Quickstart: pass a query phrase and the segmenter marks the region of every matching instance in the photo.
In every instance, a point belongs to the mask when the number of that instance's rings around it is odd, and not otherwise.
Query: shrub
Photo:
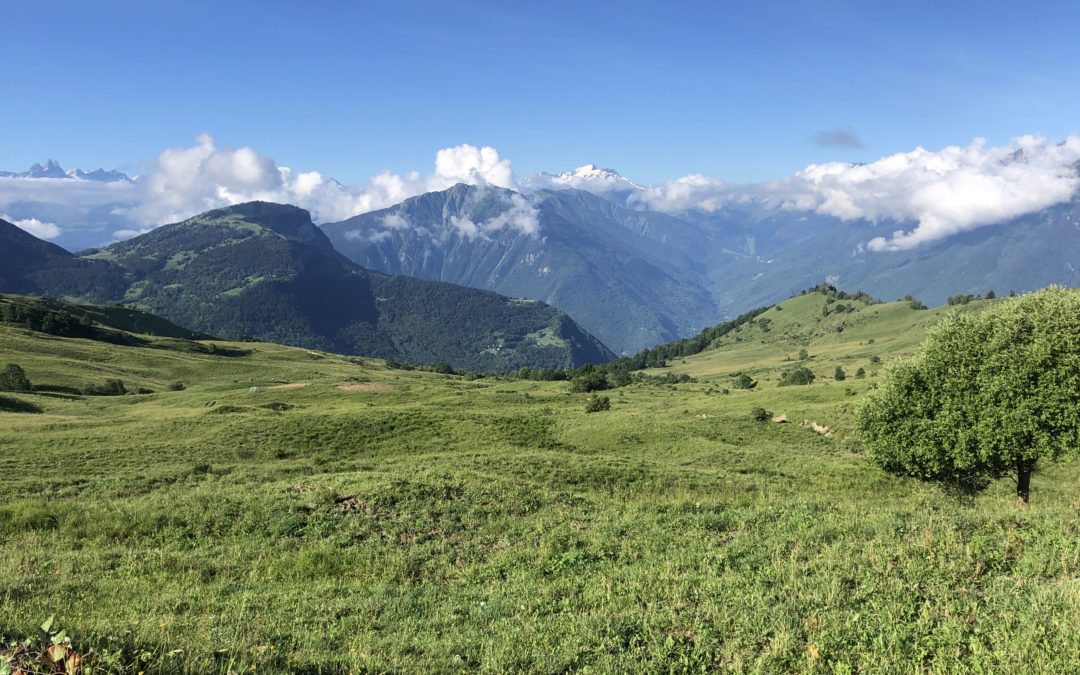
[[[167,388],[170,391],[182,391],[186,389],[186,385],[181,382],[173,382],[168,385]]]
[[[12,363],[7,365],[3,371],[0,371],[0,390],[11,391],[28,392],[32,389],[31,384],[23,369],[17,364]]]
[[[611,406],[610,400],[608,396],[594,396],[596,395],[590,397],[586,403],[585,410],[586,413],[592,413],[610,410]]]
[[[117,396],[126,394],[127,391],[122,381],[118,379],[106,379],[104,383],[99,385],[87,385],[83,390],[84,395],[97,396]]]
[[[809,354],[807,350],[805,349],[801,349],[798,355],[799,360],[805,360],[809,358]]]
[[[773,417],[773,412],[760,407],[756,407],[751,412],[751,418],[758,422],[765,422],[769,420]]]
[[[809,385],[814,381],[815,377],[814,373],[805,367],[800,366],[791,370],[785,371],[782,375],[778,386],[803,385]]]
[[[864,368],[863,367],[859,367],[855,374],[856,379],[861,379],[865,378],[866,373]]]
[[[834,379],[837,381],[842,381],[846,379],[846,374],[841,366],[837,366],[834,373]]]
[[[593,371],[580,374],[572,379],[570,386],[571,392],[578,393],[588,393],[610,389],[611,385],[606,375],[601,371]]]
[[[431,364],[430,369],[434,373],[446,375],[452,375],[456,374],[450,364],[444,361],[438,361]]]
[[[753,389],[758,383],[745,373],[740,373],[733,381],[731,386],[737,389],[744,389],[746,390]]]

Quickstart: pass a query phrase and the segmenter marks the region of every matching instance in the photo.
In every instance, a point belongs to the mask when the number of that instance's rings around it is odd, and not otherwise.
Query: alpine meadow
[[[331,3],[57,1],[6,8],[9,107],[0,139],[0,675],[460,673],[1080,673],[1080,91],[1075,88],[1080,7],[1056,0],[1007,5],[819,3],[498,3],[491,0]]]

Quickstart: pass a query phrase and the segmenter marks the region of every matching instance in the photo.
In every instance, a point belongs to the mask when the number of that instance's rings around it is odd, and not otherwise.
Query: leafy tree
[[[32,389],[31,384],[23,369],[17,364],[12,363],[7,365],[3,371],[0,371],[0,390],[11,391],[29,392]]]
[[[837,381],[842,381],[846,379],[846,374],[841,366],[837,366],[834,373],[834,379]]]
[[[983,489],[991,480],[1008,475],[1015,476],[1018,504],[1027,505],[1032,473],[1040,459],[1055,460],[1080,453],[1080,293],[1053,287],[1007,301],[978,315],[952,314],[930,331],[918,355],[888,365],[878,388],[871,393],[857,411],[857,426],[868,445],[870,458],[881,467],[896,474],[949,483],[971,491]]]
[[[779,386],[804,385],[809,385],[814,381],[815,377],[814,373],[804,366],[799,366],[791,370],[784,371],[779,382]]]

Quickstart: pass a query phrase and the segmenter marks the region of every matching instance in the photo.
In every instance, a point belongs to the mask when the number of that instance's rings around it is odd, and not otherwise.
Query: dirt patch
[[[397,391],[397,386],[387,384],[371,383],[343,383],[337,385],[337,389],[344,392],[359,392],[382,393],[387,393]]]
[[[290,384],[286,384],[278,385],[267,387],[267,389],[279,390],[296,389],[300,389],[306,387],[308,383],[294,383]]]

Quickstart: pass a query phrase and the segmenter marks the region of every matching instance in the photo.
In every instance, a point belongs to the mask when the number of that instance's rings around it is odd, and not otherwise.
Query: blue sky
[[[284,165],[358,184],[379,171],[430,170],[436,149],[465,143],[494,146],[519,175],[538,170],[558,171],[593,161],[647,183],[696,172],[741,183],[788,175],[814,161],[867,161],[920,145],[936,149],[980,136],[997,145],[1025,132],[1063,139],[1080,128],[1080,3],[654,2],[216,2],[60,1],[10,3],[4,8],[5,58],[0,84],[7,95],[0,142],[0,169],[18,170],[51,156],[67,167],[120,167],[136,172],[165,148],[191,146],[197,133],[210,133],[221,147],[251,146]],[[863,145],[821,145],[815,135],[837,129],[851,129]]]

